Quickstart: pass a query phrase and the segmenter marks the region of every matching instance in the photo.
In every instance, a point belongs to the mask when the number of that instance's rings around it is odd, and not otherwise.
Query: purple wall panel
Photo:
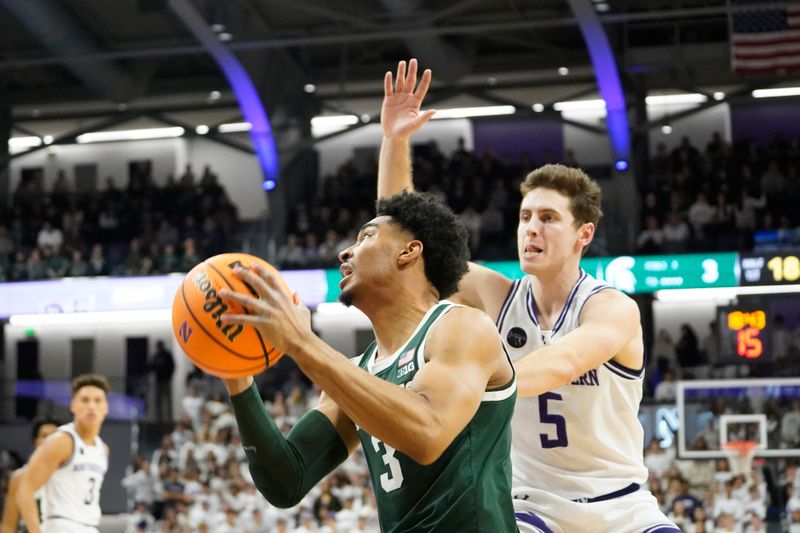
[[[746,103],[737,104],[731,107],[731,116],[732,134],[734,141],[749,138],[753,139],[763,146],[767,146],[774,132],[782,132],[788,137],[800,136],[800,101],[795,98],[779,98],[775,99],[761,99]]]
[[[561,159],[563,152],[563,139],[562,126],[559,122],[543,119],[515,119],[507,118],[472,120],[473,128],[475,153],[479,155],[486,149],[490,149],[498,156],[505,159],[518,160],[521,155],[526,152],[530,155],[534,162],[542,162],[548,160],[547,154],[554,154],[556,159]]]

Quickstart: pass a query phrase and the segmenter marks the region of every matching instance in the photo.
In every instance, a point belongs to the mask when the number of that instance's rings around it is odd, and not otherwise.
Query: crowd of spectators
[[[259,494],[254,486],[231,407],[217,380],[213,382],[196,373],[181,403],[181,416],[170,433],[163,436],[160,445],[152,454],[136,457],[122,482],[128,493],[133,511],[128,518],[128,533],[155,532],[175,533],[212,531],[216,533],[325,533],[378,532],[377,510],[365,459],[359,450],[314,488],[294,508],[282,509],[272,506]],[[287,432],[305,412],[318,403],[319,391],[296,379],[288,379],[282,388],[271,388],[265,399],[265,407],[282,431]]]
[[[651,159],[643,192],[640,229],[635,251],[642,254],[677,253],[696,251],[733,250],[748,251],[758,245],[766,247],[790,246],[800,243],[800,215],[796,208],[800,195],[800,140],[775,134],[769,146],[763,148],[750,139],[728,143],[716,132],[703,150],[693,146],[685,136],[679,145],[670,151],[662,142]]]
[[[220,389],[208,386],[208,382],[194,381],[182,401],[181,418],[148,459],[137,458],[122,483],[129,491],[134,512],[129,517],[129,532],[239,531],[246,532],[279,531],[298,533],[378,531],[376,506],[364,457],[358,452],[308,494],[298,505],[290,509],[278,509],[268,504],[258,493],[252,483],[231,410]],[[790,532],[800,531],[800,474],[795,463],[784,460],[768,464],[755,463],[751,471],[741,471],[727,460],[677,460],[674,446],[664,447],[654,439],[645,450],[645,463],[650,473],[648,488],[656,497],[663,511],[687,533],[764,533],[767,521],[781,521]],[[319,391],[293,378],[282,387],[265,388],[265,406],[282,430],[287,432],[299,418],[318,401]],[[794,440],[785,445],[797,445],[800,435],[800,401],[789,410],[796,417]],[[719,435],[715,429],[698,435],[698,441]]]
[[[237,211],[212,169],[207,165],[199,179],[188,164],[180,177],[168,176],[163,186],[153,184],[149,170],[139,171],[132,167],[127,188],[118,188],[112,178],[108,178],[103,189],[93,192],[77,193],[63,171],[47,191],[35,176],[21,180],[14,193],[10,209],[0,209],[0,281],[20,281],[78,276],[117,275],[134,276],[187,271],[205,257],[228,249],[237,221]]]
[[[78,194],[62,171],[47,191],[35,176],[20,180],[9,209],[0,210],[0,282],[88,275],[144,275],[190,269],[201,258],[236,246],[230,241],[237,221],[236,209],[208,165],[198,178],[189,164],[180,177],[169,176],[163,186],[154,185],[149,171],[132,167],[127,187],[121,190],[110,177],[101,191]],[[630,214],[631,222],[641,227],[636,240],[618,250],[607,250],[600,232],[590,254],[627,253],[651,254],[719,250],[749,250],[754,247],[789,246],[800,244],[800,213],[794,208],[800,199],[800,144],[777,134],[769,146],[763,148],[751,141],[728,143],[716,133],[704,149],[693,146],[686,137],[672,150],[659,143],[641,184],[641,215]],[[468,229],[473,259],[485,260],[515,259],[515,231],[522,178],[540,164],[559,161],[553,153],[538,163],[525,154],[513,161],[500,159],[488,149],[479,154],[466,150],[463,143],[447,157],[434,141],[414,147],[413,163],[415,188],[438,195],[454,209]],[[352,159],[321,181],[319,192],[290,208],[286,236],[273,259],[283,269],[337,267],[337,253],[354,241],[356,230],[372,216],[376,187],[377,164],[374,160],[358,165]],[[567,149],[560,162],[572,166],[581,166],[574,153]]]
[[[777,134],[769,147],[762,148],[752,141],[728,143],[716,133],[703,151],[684,138],[672,151],[660,143],[649,164],[641,189],[641,217],[632,212],[630,221],[642,228],[635,242],[612,253],[654,254],[720,250],[749,250],[756,246],[788,246],[800,244],[800,215],[795,207],[800,199],[800,146],[797,139],[789,140]],[[573,152],[567,149],[560,161],[552,154],[544,161],[534,163],[527,154],[514,161],[500,159],[488,149],[477,155],[461,146],[448,157],[441,152],[435,142],[414,147],[413,168],[415,188],[438,195],[454,209],[469,230],[472,258],[483,260],[512,260],[516,258],[515,235],[520,197],[519,184],[526,174],[541,164],[559,162],[572,166],[581,166]],[[349,160],[333,174],[324,178],[319,194],[294,207],[288,225],[288,235],[279,253],[278,264],[283,268],[331,267],[337,264],[335,252],[353,241],[353,231],[370,218],[375,197],[377,168],[374,162],[359,166]],[[601,233],[588,253],[598,255],[608,253]]]

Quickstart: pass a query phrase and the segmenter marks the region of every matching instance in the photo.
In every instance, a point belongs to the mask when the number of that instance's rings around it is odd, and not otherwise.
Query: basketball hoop
[[[755,441],[729,441],[722,444],[728,457],[732,475],[744,475],[749,479],[751,475],[753,461],[756,450],[760,447],[760,443]]]

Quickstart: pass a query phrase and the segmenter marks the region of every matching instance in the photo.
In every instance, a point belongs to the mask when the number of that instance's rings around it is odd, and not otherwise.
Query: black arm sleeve
[[[258,489],[271,504],[284,508],[295,506],[313,486],[345,460],[348,455],[347,447],[329,419],[318,410],[311,410],[302,417],[285,438],[266,411],[255,384],[247,390],[230,398],[240,431],[243,446],[248,458],[250,472]]]

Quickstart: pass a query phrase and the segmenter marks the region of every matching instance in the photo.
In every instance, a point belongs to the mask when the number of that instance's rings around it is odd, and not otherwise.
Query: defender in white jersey
[[[648,475],[643,463],[643,432],[637,417],[644,363],[642,334],[638,307],[630,298],[595,281],[579,268],[580,258],[592,240],[601,215],[599,186],[580,170],[559,165],[547,165],[528,174],[523,184],[517,236],[520,267],[527,276],[514,282],[498,273],[473,263],[451,300],[481,309],[494,318],[515,359],[519,397],[513,420],[512,460],[514,475],[515,510],[520,531],[569,533],[610,532],[680,532],[660,510],[654,497],[641,487]],[[432,77],[427,69],[417,87],[417,61],[412,59],[407,74],[405,62],[399,63],[396,86],[387,71],[381,121],[384,133],[380,156],[378,192],[380,198],[411,189],[410,136],[430,119],[434,111],[419,111]]]
[[[101,518],[100,491],[108,465],[109,448],[98,435],[108,411],[107,393],[110,388],[106,378],[97,374],[86,374],[75,378],[72,383],[72,398],[70,409],[74,416],[73,422],[59,427],[33,454],[20,481],[17,491],[17,502],[24,521],[30,533],[96,533]],[[40,520],[33,495],[40,487],[44,488],[43,524]]]

